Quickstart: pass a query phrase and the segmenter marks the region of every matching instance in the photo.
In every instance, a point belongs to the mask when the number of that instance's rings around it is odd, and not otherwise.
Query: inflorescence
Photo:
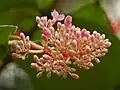
[[[55,9],[52,13],[51,11],[52,19],[49,19],[45,16],[40,18],[37,15],[36,20],[38,24],[38,27],[42,29],[42,32],[41,36],[43,41],[42,40],[42,45],[39,45],[29,40],[29,36],[25,37],[26,36],[22,33],[19,34],[19,40],[13,40],[9,41],[9,44],[11,52],[13,52],[13,56],[19,58],[25,59],[26,55],[30,53],[33,53],[33,57],[34,63],[31,63],[31,67],[37,70],[37,76],[38,78],[42,76],[43,72],[46,72],[48,78],[49,77],[50,77],[52,73],[58,75],[58,76],[62,76],[65,78],[69,75],[73,77],[74,79],[78,79],[79,77],[79,75],[75,73],[76,71],[76,66],[80,68],[89,69],[93,67],[94,66],[92,62],[92,61],[96,61],[98,63],[100,62],[99,58],[106,55],[105,54],[109,51],[108,50],[107,48],[111,46],[111,42],[109,42],[109,39],[105,39],[105,35],[103,34],[101,34],[96,31],[94,31],[91,35],[89,31],[83,28],[84,29],[81,29],[72,25],[72,17],[70,16],[66,16],[65,18],[64,14],[59,14]],[[42,55],[41,57],[37,56],[37,54],[41,54]],[[64,20],[64,24],[60,22]]]

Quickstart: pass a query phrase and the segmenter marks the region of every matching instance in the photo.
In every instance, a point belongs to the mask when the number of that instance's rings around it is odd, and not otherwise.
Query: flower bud
[[[72,42],[73,49],[74,48],[78,47],[77,46],[77,41],[74,39]]]
[[[71,16],[67,16],[64,21],[65,26],[67,27],[71,25],[72,21],[72,17]]]
[[[38,78],[42,77],[42,72],[40,72],[35,76]]]
[[[89,63],[88,61],[87,66],[90,68],[94,67],[94,64],[90,62]]]
[[[39,23],[40,23],[40,17],[38,16],[36,16],[36,22]]]
[[[39,59],[37,55],[33,55],[34,62],[35,60],[36,62],[40,60]]]
[[[36,63],[31,63],[31,68],[36,68],[34,69],[38,68],[38,64]]]
[[[65,35],[66,40],[69,40],[69,34],[67,32]]]
[[[100,60],[97,58],[95,58],[95,61],[98,63],[100,63]]]
[[[59,40],[57,39],[55,43],[56,43],[57,46],[60,46],[61,44]]]
[[[46,35],[43,34],[41,35],[43,40],[47,41],[48,39]]]
[[[49,39],[52,35],[51,32],[48,28],[44,27],[43,30],[43,34],[46,35]]]
[[[50,60],[51,58],[52,57],[46,54],[44,54],[43,57],[45,60]]]
[[[41,21],[45,24],[47,21],[47,17],[45,16],[43,17],[41,17]]]
[[[105,42],[105,47],[110,47],[111,46],[111,42]]]
[[[58,27],[59,31],[62,25],[59,21],[57,24],[57,29]]]
[[[74,73],[70,73],[70,76],[71,74],[72,78],[77,79],[79,79],[79,75],[78,75]]]
[[[77,38],[80,37],[81,33],[80,30],[77,30],[76,33]]]
[[[86,29],[82,29],[81,34],[82,36],[86,36],[87,34],[87,30]]]

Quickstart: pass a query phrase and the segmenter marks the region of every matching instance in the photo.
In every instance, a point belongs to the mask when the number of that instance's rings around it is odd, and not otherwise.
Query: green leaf
[[[105,19],[105,14],[102,9],[103,8],[101,8],[98,6],[94,4],[89,4],[87,5],[86,5],[83,7],[72,13],[73,19],[73,23],[75,21],[77,25],[81,25],[86,26],[85,22],[84,24],[82,21],[85,21],[91,23],[91,24],[89,24],[86,25],[88,25],[91,26],[91,27],[94,26],[95,28],[96,26],[96,23],[97,24],[102,26],[106,26],[107,22],[106,17]],[[92,26],[90,25],[93,24],[95,24],[95,25],[92,25]]]
[[[20,29],[22,29],[22,31],[30,33],[29,32],[36,26],[35,23],[36,21],[35,20],[36,16],[39,16],[40,14],[40,12],[38,8],[37,9],[36,1],[34,0],[16,0],[18,1],[14,0],[8,1],[9,0],[5,0],[1,2],[0,5],[0,24],[5,25],[3,24],[10,25],[15,25],[19,26]]]
[[[8,25],[0,25],[0,59],[2,59],[4,57],[8,50],[8,38],[10,34],[11,33],[15,31],[17,27],[18,26]]]

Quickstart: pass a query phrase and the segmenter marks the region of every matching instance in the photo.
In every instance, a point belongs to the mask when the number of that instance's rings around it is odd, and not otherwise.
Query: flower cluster
[[[63,14],[59,14],[55,9],[51,14],[53,18],[51,19],[47,19],[47,17],[36,17],[36,20],[38,24],[38,27],[42,28],[42,36],[41,34],[44,44],[43,42],[44,51],[43,55],[40,58],[36,55],[32,56],[35,62],[30,65],[38,71],[37,77],[41,77],[43,72],[47,72],[47,77],[50,77],[52,73],[56,74],[59,76],[67,77],[68,74],[72,76],[74,79],[78,79],[79,77],[80,76],[75,73],[76,69],[74,67],[70,67],[72,64],[77,66],[80,68],[90,69],[90,68],[94,66],[92,62],[94,60],[98,63],[100,62],[99,57],[101,57],[105,55],[108,51],[108,49],[107,48],[111,46],[111,41],[110,43],[108,39],[105,39],[105,35],[103,33],[102,35],[96,31],[94,31],[91,35],[90,32],[85,29],[81,29],[78,27],[74,27],[76,26],[72,25],[72,17],[70,16],[65,17]],[[64,21],[63,25],[60,21],[61,21],[64,20]],[[55,26],[56,28],[53,27]]]
[[[31,44],[29,42],[29,36],[27,36],[25,37],[24,33],[20,33],[19,36],[19,40],[9,40],[8,45],[9,43],[9,48],[12,53],[13,56],[17,58],[21,58],[21,59],[25,60],[27,54],[28,54],[31,47]]]
[[[25,56],[29,53],[34,53],[33,58],[34,62],[32,64],[31,62],[31,67],[36,69],[38,73],[37,72],[37,77],[40,78],[45,71],[47,73],[47,77],[50,77],[52,73],[58,75],[58,76],[62,76],[65,78],[69,75],[73,77],[74,79],[78,79],[79,77],[79,75],[75,73],[76,71],[76,66],[80,68],[90,69],[91,68],[94,66],[92,62],[92,61],[96,61],[98,63],[100,62],[99,58],[105,55],[108,51],[108,49],[107,48],[111,46],[111,42],[109,42],[109,39],[105,39],[105,35],[103,34],[101,34],[96,31],[95,31],[92,33],[85,29],[81,29],[72,25],[72,17],[70,16],[66,16],[65,18],[64,14],[60,14],[55,10],[50,14],[52,15],[52,19],[48,19],[46,16],[40,18],[37,15],[36,20],[38,24],[38,27],[42,29],[42,33],[41,35],[43,42],[42,40],[42,45],[39,45],[31,41],[30,41],[28,35],[25,39],[25,35],[22,33],[20,33],[19,38],[20,36],[20,40],[13,40],[10,42],[9,43],[11,47],[10,49],[13,53],[13,54],[19,58],[25,59]],[[41,57],[35,55],[35,53],[40,53]],[[31,48],[34,49],[36,50],[31,50]],[[64,23],[60,22],[63,21],[64,21]]]

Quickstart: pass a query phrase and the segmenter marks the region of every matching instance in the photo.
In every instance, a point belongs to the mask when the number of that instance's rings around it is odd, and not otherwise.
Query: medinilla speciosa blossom
[[[13,58],[14,57],[25,59],[27,54],[32,53],[33,55],[33,63],[31,63],[31,67],[37,70],[37,75],[36,75],[39,79],[45,71],[48,78],[49,76],[50,78],[51,74],[55,74],[59,76],[63,76],[63,78],[66,78],[68,74],[69,75],[71,76],[75,79],[78,79],[80,75],[76,74],[76,67],[80,68],[89,69],[95,66],[94,65],[92,62],[92,61],[96,61],[98,64],[100,61],[99,57],[105,56],[108,51],[108,49],[107,48],[111,46],[111,42],[109,42],[109,39],[105,39],[105,35],[103,34],[98,33],[97,31],[93,31],[92,33],[84,28],[82,29],[72,24],[72,18],[70,15],[66,16],[66,18],[64,14],[60,14],[55,10],[52,12],[51,13],[52,19],[48,19],[47,16],[41,17],[36,16],[36,20],[38,24],[38,27],[42,29],[42,34],[40,34],[42,38],[42,44],[40,45],[30,41],[28,36],[26,37],[22,32],[21,34],[15,36],[19,39],[15,40],[10,40],[9,42],[10,50],[13,54]]]

